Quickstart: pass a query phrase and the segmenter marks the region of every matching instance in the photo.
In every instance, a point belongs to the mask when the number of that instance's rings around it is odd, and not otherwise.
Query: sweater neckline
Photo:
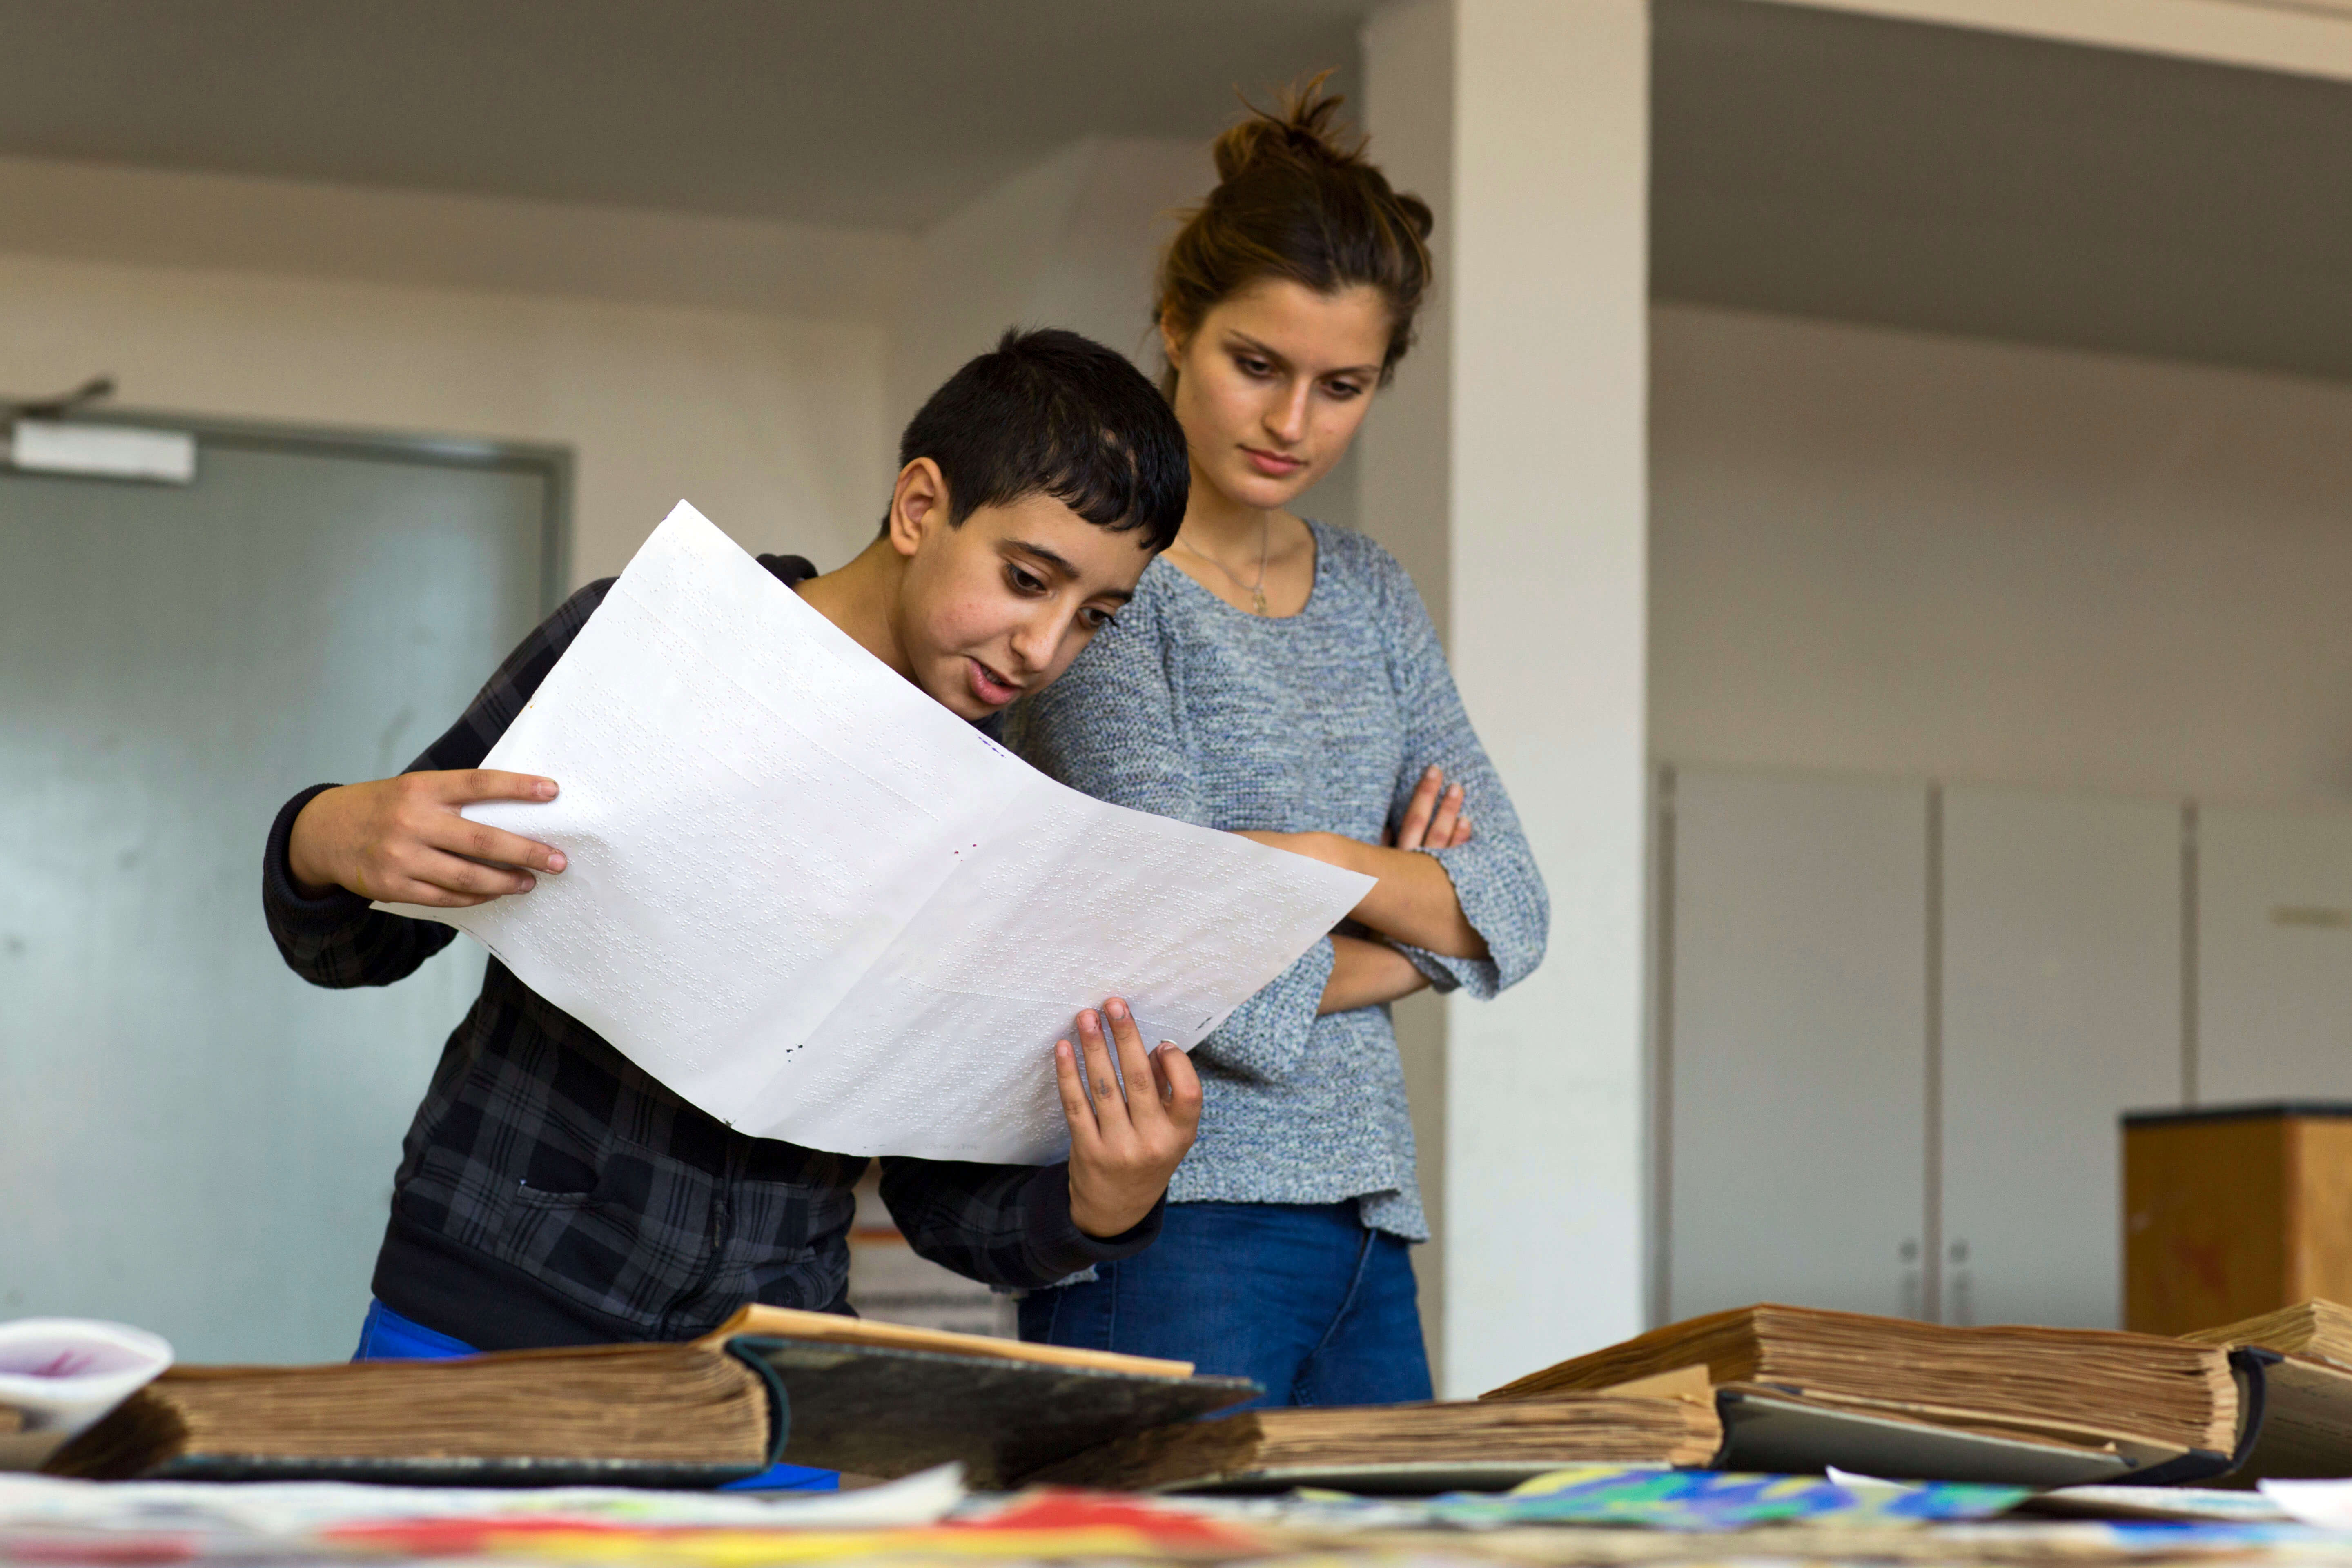
[[[1166,570],[1184,586],[1223,612],[1245,623],[1262,626],[1296,624],[1306,620],[1316,612],[1323,598],[1329,552],[1326,527],[1312,518],[1301,519],[1308,528],[1316,553],[1308,596],[1298,611],[1286,616],[1262,616],[1234,605],[1174,565],[1166,563]]]

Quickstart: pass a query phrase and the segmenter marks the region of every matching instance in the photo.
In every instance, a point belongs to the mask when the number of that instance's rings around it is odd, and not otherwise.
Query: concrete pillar
[[[1494,1003],[1445,1002],[1442,1045],[1407,1030],[1415,1079],[1443,1079],[1436,1255],[1441,1387],[1458,1396],[1640,1330],[1643,1288],[1646,430],[1648,15],[1644,0],[1400,0],[1375,12],[1364,29],[1366,112],[1376,160],[1438,210],[1442,301],[1364,439],[1359,517],[1413,570],[1443,627],[1465,700],[1517,803],[1553,897],[1550,953],[1536,974]]]

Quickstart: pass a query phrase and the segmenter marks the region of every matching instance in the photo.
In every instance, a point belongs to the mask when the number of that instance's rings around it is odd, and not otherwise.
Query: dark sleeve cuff
[[[1068,1163],[1065,1162],[1038,1169],[1024,1186],[1021,1202],[1024,1228],[1039,1278],[1049,1281],[1061,1279],[1103,1262],[1116,1261],[1138,1254],[1156,1240],[1161,1228],[1166,1203],[1165,1193],[1140,1221],[1125,1232],[1111,1237],[1094,1237],[1077,1228],[1070,1208]]]
[[[299,931],[317,931],[343,927],[368,911],[369,901],[338,886],[319,900],[307,897],[299,889],[290,869],[289,846],[292,825],[302,810],[318,795],[338,785],[323,783],[300,791],[283,805],[272,825],[266,843],[263,886],[264,908],[272,931],[289,933]]]

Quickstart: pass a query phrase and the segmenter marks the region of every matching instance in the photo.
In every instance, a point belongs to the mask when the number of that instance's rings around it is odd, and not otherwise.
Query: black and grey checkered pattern
[[[843,1310],[855,1184],[867,1161],[742,1135],[688,1104],[491,960],[480,995],[451,1037],[404,1142],[374,1290],[394,1310],[487,1350],[609,1339],[678,1339],[708,1331],[744,1302]],[[1148,1245],[1159,1230],[1159,1210],[1125,1236],[1102,1241],[1078,1231],[1069,1214],[1066,1170],[886,1158],[883,1195],[917,1251],[973,1279],[1013,1289],[1042,1286]],[[265,856],[264,902],[271,932],[295,973],[321,986],[383,985],[404,977],[454,939],[452,927],[377,912],[349,891],[307,900],[292,882],[286,855],[291,824],[321,784],[297,795],[278,816]],[[583,587],[523,641],[452,726],[409,770],[477,767],[602,601],[611,579]],[[799,557],[761,557],[788,584],[814,574]]]

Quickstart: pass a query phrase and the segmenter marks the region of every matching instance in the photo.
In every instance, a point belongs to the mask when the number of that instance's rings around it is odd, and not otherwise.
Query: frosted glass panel
[[[1918,1316],[1925,1197],[1926,787],[1868,781],[1683,770],[1676,782],[1674,855],[1668,1299],[1675,1318],[1759,1300]]]
[[[0,475],[0,1317],[58,1312],[116,1318],[162,1331],[189,1360],[317,1360],[351,1353],[403,1132],[444,1039],[478,986],[480,959],[462,942],[399,987],[333,994],[307,986],[281,966],[259,912],[260,846],[274,810],[299,786],[395,772],[450,721],[540,610],[544,475],[206,441],[192,488]]]
[[[2204,1103],[2288,1099],[2352,1100],[2352,814],[2206,807],[2200,814],[2200,1025],[2199,1045],[2199,1098]]]
[[[1944,803],[1943,1291],[1945,1321],[2120,1327],[2119,1116],[2122,1110],[2177,1104],[2180,1067],[2180,808],[2167,803],[1953,787]]]

